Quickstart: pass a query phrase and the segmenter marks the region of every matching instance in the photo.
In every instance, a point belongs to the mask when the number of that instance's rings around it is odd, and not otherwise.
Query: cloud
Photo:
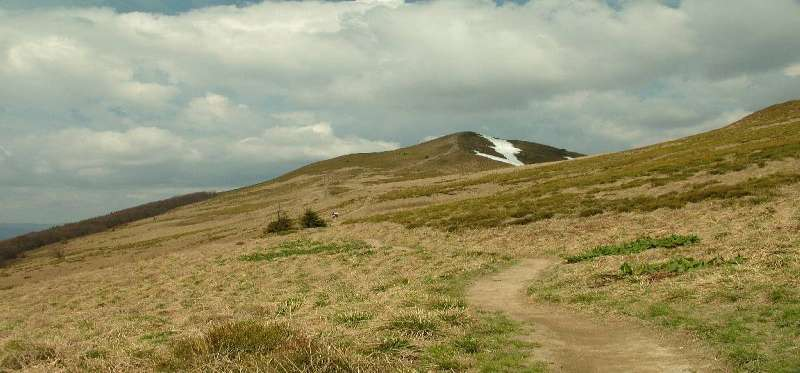
[[[355,137],[342,138],[335,135],[330,124],[324,122],[311,125],[296,127],[275,127],[267,129],[259,137],[249,137],[241,140],[231,146],[231,152],[240,158],[260,157],[276,162],[298,159],[325,159],[347,154],[392,150],[397,148],[399,144],[382,141],[372,141]]]
[[[39,174],[62,171],[83,173],[97,177],[101,170],[152,165],[170,160],[199,161],[203,157],[197,150],[193,149],[181,138],[167,130],[154,127],[136,127],[123,132],[107,131],[95,131],[84,128],[69,128],[43,136],[30,136],[19,139],[12,145],[16,151],[29,156],[29,160],[38,165]]]
[[[11,157],[11,153],[7,150],[4,147],[0,146],[0,162],[4,162]]]
[[[784,69],[784,73],[786,76],[793,77],[800,77],[800,64],[796,64],[789,66]]]
[[[346,153],[389,149],[436,135],[471,129],[503,138],[521,138],[586,152],[613,151],[703,131],[746,112],[799,96],[800,86],[798,63],[800,59],[800,5],[797,1],[693,0],[667,6],[658,1],[615,2],[542,0],[499,6],[488,0],[445,0],[405,3],[401,1],[269,1],[247,6],[199,7],[171,15],[141,12],[120,13],[110,8],[87,7],[92,4],[123,6],[117,1],[74,0],[79,7],[24,6],[23,1],[0,5],[0,129],[4,151],[0,151],[0,193],[20,193],[18,187],[64,197],[46,184],[86,190],[126,190],[127,195],[153,195],[170,190],[242,185],[273,177],[303,163]],[[37,221],[36,212],[2,210],[0,221],[21,213],[24,220]],[[158,4],[149,0],[137,3],[141,10]],[[222,4],[211,0],[195,4]],[[66,206],[59,214],[70,216]]]

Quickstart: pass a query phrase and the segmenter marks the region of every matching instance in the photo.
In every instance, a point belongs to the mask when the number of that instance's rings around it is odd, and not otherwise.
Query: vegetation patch
[[[354,372],[363,370],[352,361],[338,348],[300,333],[284,324],[266,324],[254,321],[237,321],[217,325],[200,336],[187,338],[177,341],[170,347],[168,356],[158,362],[159,368],[172,371],[195,370],[202,371],[213,370],[300,371]]]
[[[306,209],[302,215],[300,216],[298,220],[302,228],[314,228],[327,227],[327,224],[325,220],[321,218],[317,212],[310,209]]]
[[[645,275],[654,276],[666,274],[672,274],[674,275],[700,269],[725,265],[737,265],[743,263],[745,259],[740,256],[728,260],[718,257],[707,260],[698,259],[680,256],[672,258],[667,261],[655,263],[650,263],[632,264],[628,262],[624,262],[620,267],[619,271],[622,276],[638,276]]]
[[[0,368],[19,370],[56,359],[56,354],[53,348],[47,346],[16,340],[12,340],[3,346],[3,351],[5,356],[0,362]]]
[[[438,331],[439,327],[437,320],[428,313],[419,310],[402,314],[401,314],[393,318],[389,323],[388,328],[417,337],[426,337],[434,335]]]
[[[336,323],[354,327],[373,319],[375,317],[372,313],[364,311],[349,311],[335,314],[333,319]]]
[[[252,262],[261,261],[270,261],[281,258],[304,255],[327,254],[333,254],[347,252],[368,252],[373,248],[364,241],[351,241],[327,243],[305,240],[294,240],[285,242],[266,252],[259,252],[241,256],[239,260]]]
[[[659,248],[673,248],[697,243],[701,240],[695,235],[672,235],[667,237],[654,238],[646,237],[624,243],[609,245],[602,245],[580,254],[566,258],[568,263],[576,263],[592,259],[603,256],[636,254],[652,249]]]
[[[290,218],[283,214],[279,213],[276,219],[268,224],[266,230],[265,228],[265,233],[270,234],[281,234],[291,232],[294,228],[294,221]]]
[[[403,351],[414,350],[415,348],[413,344],[407,339],[401,337],[391,336],[385,338],[379,343],[375,346],[375,350],[379,352],[386,353],[390,353],[394,354]]]

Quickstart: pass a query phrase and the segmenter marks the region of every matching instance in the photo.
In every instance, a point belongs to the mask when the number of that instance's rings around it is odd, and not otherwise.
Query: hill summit
[[[319,174],[343,170],[364,172],[399,177],[415,178],[436,176],[460,172],[489,170],[504,167],[567,160],[583,156],[582,154],[538,143],[521,140],[506,140],[471,132],[458,132],[415,145],[386,152],[350,154],[314,163],[298,169],[282,176],[279,180],[287,180],[297,176]]]

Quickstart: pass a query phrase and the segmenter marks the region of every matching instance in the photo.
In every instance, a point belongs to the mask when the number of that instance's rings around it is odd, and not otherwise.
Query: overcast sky
[[[590,1],[537,0],[530,2],[471,0],[401,2],[390,0],[318,2],[314,1],[172,0],[0,0],[0,222],[58,223],[83,218],[172,195],[199,190],[219,190],[269,179],[301,164],[346,153],[384,150],[415,143],[423,138],[471,129],[498,137],[536,141],[587,153],[614,151],[697,133],[721,126],[766,105],[800,97],[800,0]]]

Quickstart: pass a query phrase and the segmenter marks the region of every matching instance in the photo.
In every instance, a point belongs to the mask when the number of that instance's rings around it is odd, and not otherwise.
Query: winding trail
[[[522,322],[531,330],[521,338],[541,346],[534,349],[534,359],[548,363],[549,370],[557,372],[697,372],[724,371],[712,356],[695,347],[687,336],[681,340],[674,336],[660,335],[655,331],[628,321],[600,319],[570,311],[557,306],[534,303],[525,294],[527,286],[547,268],[557,263],[553,259],[526,259],[519,264],[504,271],[480,280],[469,289],[468,296],[470,303],[488,311],[502,312],[512,319]]]

